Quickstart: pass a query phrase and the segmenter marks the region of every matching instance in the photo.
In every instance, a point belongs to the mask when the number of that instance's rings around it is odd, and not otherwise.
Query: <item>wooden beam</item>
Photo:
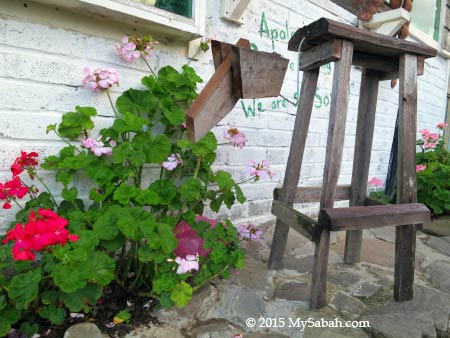
[[[380,73],[380,81],[395,79],[399,79],[399,72],[397,67],[397,70],[390,72],[391,71]],[[417,76],[423,75],[424,71],[425,62],[425,58],[421,56],[417,57]]]
[[[319,202],[321,198],[322,187],[297,187],[293,201],[293,204],[302,203],[312,203]],[[337,186],[335,194],[335,201],[348,200],[350,199],[351,193],[350,185],[341,185]],[[276,188],[274,191],[274,199],[278,199],[278,197],[282,188]]]
[[[318,224],[314,220],[309,217],[290,207],[274,199],[272,206],[272,214],[276,217],[291,228],[295,230],[303,236],[312,241],[313,229]]]
[[[304,72],[302,82],[301,89],[294,126],[288,160],[282,188],[279,195],[279,201],[289,206],[293,206],[293,201],[298,184],[308,130],[310,122],[312,109],[318,80],[319,70],[318,68]],[[277,218],[268,264],[269,269],[281,269],[283,266],[283,259],[289,230],[289,226]]]
[[[403,24],[410,21],[410,13],[401,7],[397,9],[391,10],[380,13],[377,13],[373,15],[371,20],[367,22],[362,23],[363,27],[371,30],[377,33],[390,36],[394,36],[399,31]]]
[[[297,51],[301,41],[305,38],[301,51],[305,51],[326,41],[338,38],[348,40],[353,42],[355,51],[369,54],[373,54],[383,56],[399,56],[405,53],[413,54],[427,58],[436,56],[437,52],[436,49],[420,44],[392,37],[379,34],[363,29],[328,19],[322,18],[308,25],[303,27],[296,32],[289,41],[288,48],[291,51]]]
[[[251,0],[222,0],[222,18],[236,24],[241,25],[244,23],[242,15],[248,6]]]
[[[362,53],[355,52],[353,56],[353,60],[352,65],[372,70],[384,72],[393,72],[398,71],[398,67],[399,63],[398,57],[390,57],[380,56]]]
[[[336,188],[341,166],[343,149],[345,134],[345,127],[348,107],[350,75],[352,62],[353,50],[353,44],[348,41],[343,41],[341,59],[335,62],[329,118],[328,134],[321,200],[321,208],[329,208],[333,207]],[[326,305],[326,280],[330,239],[330,233],[329,229],[317,226],[315,232],[313,239],[316,241],[313,266],[312,276],[311,299],[310,304],[313,309],[320,309]]]
[[[375,118],[379,83],[379,73],[368,69],[363,69],[361,80],[356,132],[352,176],[351,193],[350,206],[364,206],[367,193],[367,186],[375,122]],[[347,232],[346,237],[344,256],[344,262],[348,264],[359,263],[360,257],[363,231],[358,229],[356,230]]]
[[[387,205],[391,204],[390,203],[386,203],[374,198],[367,197],[366,196],[364,205],[369,206]]]
[[[417,56],[409,54],[404,54],[400,58],[399,97],[399,112],[397,186],[397,203],[401,204],[408,203],[414,203],[417,201],[416,174],[416,157],[417,103]],[[396,227],[395,258],[394,289],[394,299],[397,301],[407,301],[413,298],[414,269],[415,265],[416,230],[416,226],[412,224]]]
[[[411,204],[382,205],[374,206],[363,206],[344,208],[329,208],[321,209],[319,216],[319,224],[330,229],[332,231],[339,231],[363,229],[367,229],[388,226],[395,226],[411,224],[421,224],[430,221],[431,214],[428,208],[422,204],[415,203]]]
[[[325,64],[338,60],[340,57],[342,46],[342,39],[332,39],[334,40],[327,41],[302,53],[300,61],[300,70],[304,71],[317,68]]]

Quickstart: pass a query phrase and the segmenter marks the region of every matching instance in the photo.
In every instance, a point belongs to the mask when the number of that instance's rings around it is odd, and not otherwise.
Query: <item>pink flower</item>
[[[238,130],[236,126],[233,125],[228,129],[224,131],[224,135],[223,136],[226,140],[230,141],[230,144],[241,149],[243,148],[248,140],[246,136],[243,132]]]
[[[448,126],[448,124],[444,122],[440,122],[437,126],[437,130],[438,129],[442,130],[447,128]]]
[[[262,234],[262,230],[257,228],[255,225],[251,224],[248,225],[240,224],[237,230],[240,237],[253,241],[259,241]]]
[[[439,140],[439,134],[430,132],[428,129],[423,129],[419,131],[422,135],[422,138],[426,145],[428,142],[429,144],[434,143]],[[435,146],[428,146],[428,148],[435,148]],[[427,148],[426,146],[425,148]]]
[[[428,149],[432,149],[436,148],[436,143],[425,142],[423,146],[423,148]]]
[[[140,58],[141,56],[147,59],[151,58],[153,50],[153,45],[159,43],[149,36],[145,36],[142,38],[135,36],[130,37],[128,36],[124,36],[121,41],[124,45],[116,43],[115,47],[119,55],[125,62],[130,63],[135,60]]]
[[[376,187],[382,187],[383,185],[383,184],[382,180],[375,177],[374,177],[368,181],[369,185],[372,185]]]
[[[167,159],[167,161],[162,162],[162,166],[166,169],[170,171],[174,170],[179,164],[183,164],[183,160],[181,158],[180,154],[176,153],[177,154],[171,154]]]
[[[186,258],[176,257],[175,262],[179,265],[176,272],[178,274],[183,274],[192,270],[199,270],[199,257],[198,253],[195,255],[187,255]]]
[[[243,338],[243,335],[241,334],[235,334],[234,333],[233,338]]]
[[[426,169],[426,165],[416,165],[416,173],[420,172]]]
[[[103,155],[106,155],[111,156],[112,154],[112,148],[110,147],[105,147],[104,143],[100,141],[101,137],[100,137],[96,140],[93,139],[89,137],[85,139],[81,142],[84,147],[91,150],[95,155],[99,157]],[[116,142],[107,138],[107,142],[108,140],[111,146],[115,146]]]
[[[248,160],[248,164],[246,167],[248,174],[253,177],[253,176],[259,179],[260,178],[265,178],[269,177],[272,179],[275,174],[269,168],[269,164],[267,160],[262,160],[260,164],[252,160],[250,160],[249,162]]]
[[[85,77],[83,78],[82,83],[88,84],[92,92],[99,92],[110,88],[114,85],[119,85],[118,75],[117,74],[117,70],[113,68],[109,68],[103,69],[98,68],[93,71],[91,71],[89,67],[85,67],[84,70]]]

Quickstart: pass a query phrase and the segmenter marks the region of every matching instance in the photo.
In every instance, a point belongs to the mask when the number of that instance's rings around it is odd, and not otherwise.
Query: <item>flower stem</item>
[[[45,183],[43,179],[37,175],[36,174],[36,179],[41,183],[49,194],[52,201],[56,209],[58,206],[58,205],[52,193],[49,188]]]
[[[141,54],[141,57],[148,67],[154,77],[156,78],[156,74],[155,73],[145,58],[145,56],[144,58]]]
[[[74,148],[77,152],[81,153],[81,149],[80,151],[76,146],[73,145],[63,137],[55,130],[52,131],[64,142],[70,146],[74,147]]]
[[[114,113],[115,117],[118,118],[118,115],[113,103],[110,95],[108,90],[106,90],[107,98],[108,96],[109,101]]]
[[[15,198],[13,198],[12,201],[22,210],[24,210],[24,208],[17,202]]]
[[[235,184],[239,185],[255,179],[257,176],[252,176],[252,177],[248,179],[238,183]]]

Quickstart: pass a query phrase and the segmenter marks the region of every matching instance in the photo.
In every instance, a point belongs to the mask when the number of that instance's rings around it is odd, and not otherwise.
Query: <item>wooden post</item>
[[[291,144],[283,186],[280,193],[279,201],[289,206],[293,206],[293,201],[297,188],[308,130],[310,121],[315,92],[316,90],[319,72],[319,68],[304,72],[302,82],[297,112]],[[283,265],[283,259],[289,230],[289,226],[277,219],[268,265],[269,269],[281,269]]]
[[[336,189],[341,166],[342,157],[345,133],[345,128],[348,104],[350,76],[353,52],[353,44],[349,41],[344,41],[340,60],[335,63],[331,100],[327,145],[321,200],[320,204],[321,208],[329,208],[333,207]],[[317,226],[316,242],[312,276],[311,305],[312,309],[318,309],[326,306],[326,281],[330,235],[330,230],[324,227],[320,228],[320,218],[318,228]]]
[[[401,204],[406,203],[415,203],[417,199],[416,182],[416,126],[417,104],[417,56],[410,54],[404,54],[400,56],[399,69],[399,131],[397,181],[397,203]],[[416,225],[402,225],[396,228],[395,257],[394,294],[395,301],[405,301],[413,299],[414,268],[415,264]]]
[[[353,163],[350,206],[364,206],[367,195],[367,190],[369,170],[374,129],[376,108],[379,82],[379,72],[363,69],[360,88],[360,93],[355,141],[355,149]],[[360,257],[363,230],[355,230],[346,232],[346,237],[344,259],[345,263],[350,264],[359,263]]]

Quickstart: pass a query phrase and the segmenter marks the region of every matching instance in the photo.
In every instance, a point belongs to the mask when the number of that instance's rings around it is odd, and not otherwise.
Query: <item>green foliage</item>
[[[450,214],[450,152],[445,150],[442,136],[440,139],[435,149],[426,151],[423,148],[421,152],[417,153],[417,163],[421,165],[426,165],[426,169],[417,173],[417,194],[418,202],[425,204],[435,215],[446,214]]]
[[[0,336],[4,336],[13,325],[32,335],[38,329],[32,320],[38,315],[56,325],[63,323],[69,312],[91,312],[111,282],[134,293],[151,291],[163,307],[175,305],[182,307],[188,304],[194,291],[217,276],[227,277],[231,268],[242,268],[244,260],[244,253],[238,246],[239,239],[235,227],[228,221],[213,228],[206,221],[195,222],[196,215],[201,215],[206,204],[216,211],[224,204],[229,208],[236,202],[244,203],[245,196],[230,174],[224,171],[213,172],[211,168],[216,156],[217,141],[213,133],[208,133],[196,144],[186,139],[185,130],[181,125],[185,120],[185,112],[196,97],[196,86],[201,80],[192,68],[185,65],[180,73],[170,66],[160,69],[157,77],[147,76],[142,79],[145,90],[128,89],[117,100],[118,116],[109,128],[102,129],[98,140],[112,147],[112,156],[104,155],[98,156],[78,143],[66,146],[55,155],[47,156],[41,168],[55,172],[56,181],[63,185],[59,195],[64,199],[58,204],[49,192],[41,192],[25,204],[24,209],[18,212],[12,226],[19,222],[26,223],[31,212],[44,208],[52,209],[68,220],[70,232],[79,236],[78,240],[44,250],[35,262],[13,261],[11,253],[12,242],[0,248]],[[211,251],[208,256],[198,258],[200,270],[178,275],[174,251],[179,243],[173,231],[181,220],[188,222],[204,240],[205,248]],[[96,108],[76,106],[75,111],[64,114],[60,123],[48,127],[46,132],[55,132],[67,142],[90,137],[97,139],[96,135],[91,135],[94,124],[91,118],[97,114]],[[88,182],[90,189],[88,203],[81,201],[77,184],[79,174]],[[181,161],[173,170],[164,169],[160,164],[175,153]],[[147,168],[156,166],[159,178],[145,184],[144,175]],[[115,317],[125,322],[130,319],[128,311],[122,311]]]

